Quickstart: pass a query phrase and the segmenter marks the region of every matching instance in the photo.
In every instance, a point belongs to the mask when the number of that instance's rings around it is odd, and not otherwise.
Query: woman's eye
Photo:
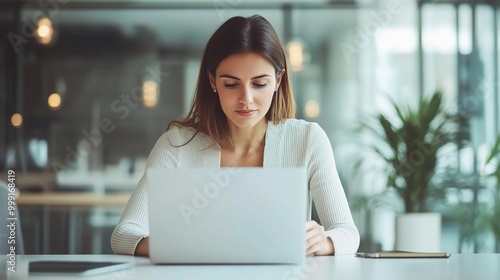
[[[231,88],[229,89],[234,88],[238,85],[235,83],[233,84],[227,84],[223,85],[227,88]]]
[[[258,88],[263,88],[267,86],[267,83],[262,84],[256,83],[253,85]]]

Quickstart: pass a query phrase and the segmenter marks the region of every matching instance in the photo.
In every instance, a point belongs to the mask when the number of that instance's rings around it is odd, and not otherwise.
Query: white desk
[[[352,256],[318,257],[308,257],[302,266],[277,265],[152,265],[147,258],[110,255],[31,255],[17,256],[16,263],[16,272],[7,272],[7,279],[72,279],[65,277],[29,277],[28,270],[28,262],[34,260],[74,260],[87,261],[91,260],[122,261],[135,263],[135,268],[89,277],[76,277],[73,279],[104,279],[108,280],[157,279],[211,279],[220,280],[229,279],[233,280],[248,279],[264,280],[268,279],[277,280],[295,280],[302,279],[319,280],[323,279],[334,280],[346,279],[351,280],[363,279],[374,280],[381,279],[386,280],[425,279],[423,280],[446,279],[455,280],[500,279],[500,254],[453,254],[449,259],[365,259]],[[0,256],[1,265],[5,265],[6,256]],[[0,267],[1,272],[5,267]]]

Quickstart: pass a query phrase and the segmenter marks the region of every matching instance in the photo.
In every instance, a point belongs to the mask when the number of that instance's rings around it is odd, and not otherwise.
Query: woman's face
[[[230,122],[236,126],[242,128],[250,128],[255,126],[259,121],[263,120],[271,105],[274,91],[278,88],[283,72],[276,78],[276,71],[272,64],[259,54],[253,53],[244,53],[230,56],[223,60],[217,68],[215,77],[209,73],[209,78],[212,88],[216,89],[219,96],[220,103],[223,111]]]

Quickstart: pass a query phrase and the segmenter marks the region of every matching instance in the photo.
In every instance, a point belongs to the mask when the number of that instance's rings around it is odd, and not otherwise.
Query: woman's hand
[[[134,255],[137,256],[149,256],[149,237],[146,237],[140,240],[136,248]]]
[[[326,255],[330,255],[334,254],[334,246],[332,241],[326,234],[323,226],[319,225],[316,221],[311,220],[306,223],[306,255],[313,254],[321,256]]]

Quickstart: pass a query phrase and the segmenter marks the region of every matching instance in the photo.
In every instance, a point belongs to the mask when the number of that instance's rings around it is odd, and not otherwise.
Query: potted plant
[[[446,144],[453,143],[456,137],[456,118],[445,111],[443,92],[437,91],[428,98],[424,98],[420,100],[417,107],[404,109],[392,100],[392,107],[396,117],[390,119],[381,113],[375,116],[375,124],[364,126],[369,128],[377,141],[371,145],[370,149],[384,164],[382,172],[386,175],[386,186],[397,193],[404,206],[404,213],[410,215],[398,215],[396,221],[396,240],[395,249],[400,250],[429,251],[439,250],[440,240],[441,219],[439,214],[429,214],[429,201],[444,197],[444,190],[435,184],[432,179],[436,174],[438,161],[441,150]],[[422,244],[418,244],[418,239],[422,239]],[[425,213],[420,215],[416,215],[412,213]],[[432,236],[436,240],[433,245]],[[408,226],[416,226],[409,229]],[[404,244],[407,240],[409,244]]]

